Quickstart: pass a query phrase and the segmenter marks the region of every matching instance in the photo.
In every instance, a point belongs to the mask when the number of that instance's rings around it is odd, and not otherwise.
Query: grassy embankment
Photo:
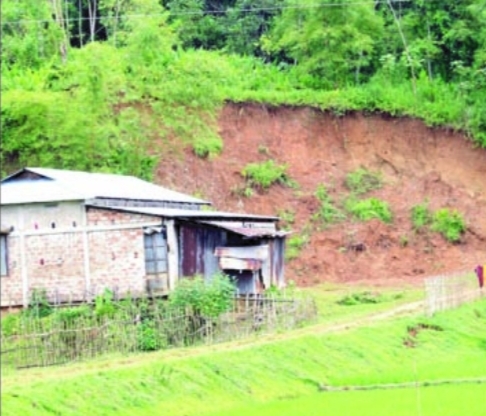
[[[169,414],[173,415],[250,414],[312,414],[311,409],[319,408],[319,414],[336,414],[336,409],[348,409],[352,401],[361,414],[392,414],[415,415],[458,414],[466,406],[470,415],[482,415],[486,384],[464,384],[407,389],[342,392],[320,392],[324,386],[362,385],[448,379],[486,378],[486,299],[428,319],[417,315],[376,322],[345,331],[331,332],[334,322],[356,322],[376,311],[417,297],[417,292],[406,292],[403,298],[389,297],[387,302],[372,305],[336,306],[335,300],[343,294],[336,291],[320,295],[320,323],[296,332],[213,346],[109,358],[56,368],[34,369],[4,374],[2,378],[2,414],[7,415],[151,415]],[[347,319],[334,319],[322,309],[326,305],[338,315],[340,310],[347,314]],[[421,324],[429,327],[414,331]],[[350,410],[340,414],[353,415]]]

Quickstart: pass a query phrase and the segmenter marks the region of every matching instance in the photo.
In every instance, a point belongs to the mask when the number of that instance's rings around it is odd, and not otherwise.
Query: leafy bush
[[[441,233],[448,241],[455,242],[459,241],[461,237],[461,234],[465,232],[466,228],[465,221],[461,214],[455,210],[451,210],[447,208],[443,208],[435,212],[433,216],[431,228],[434,231]]]
[[[147,320],[143,320],[137,328],[137,346],[138,350],[143,351],[155,351],[160,349],[164,346],[154,321],[150,319],[145,319]]]
[[[103,317],[105,316],[109,317],[113,317],[116,311],[116,306],[114,300],[114,295],[112,291],[106,288],[103,293],[95,297],[95,315],[99,317]]]
[[[46,289],[40,289],[34,288],[31,294],[31,298],[26,313],[32,315],[36,317],[41,318],[48,316],[53,313],[53,308],[49,301],[48,301]]]
[[[55,317],[65,324],[70,325],[74,323],[81,318],[88,318],[92,315],[92,311],[88,305],[82,305],[77,307],[65,308],[61,308],[55,312]]]
[[[318,211],[316,214],[316,218],[319,219],[325,223],[328,224],[334,223],[345,218],[345,215],[339,209],[335,207],[333,202],[327,191],[326,187],[323,185],[319,185],[315,193],[316,198],[320,201],[320,206]]]
[[[1,333],[2,337],[5,337],[17,334],[20,328],[20,323],[21,313],[10,313],[1,319]]]
[[[251,186],[263,189],[267,189],[273,184],[277,183],[289,185],[289,178],[286,173],[287,169],[287,165],[278,165],[273,160],[269,160],[261,163],[252,163],[247,165],[242,172],[243,177],[248,181]]]
[[[427,226],[431,223],[432,219],[432,215],[430,211],[426,202],[412,207],[411,214],[411,218],[413,226],[416,230],[420,230]]]
[[[210,157],[216,156],[220,154],[223,148],[223,143],[221,138],[216,136],[212,136],[210,137],[202,138],[198,138],[194,140],[193,147],[194,153],[198,156],[202,158]]]
[[[285,257],[287,261],[294,259],[298,257],[302,249],[308,242],[308,237],[304,235],[294,235],[287,239],[286,244],[286,248]]]
[[[346,206],[347,210],[357,218],[363,221],[367,221],[375,218],[380,220],[386,223],[392,222],[392,215],[391,211],[387,202],[380,200],[376,198],[370,198],[362,200],[357,200],[351,199],[347,201]]]
[[[348,173],[345,180],[345,184],[350,190],[356,194],[363,194],[372,190],[381,188],[383,184],[381,177],[379,173],[371,172],[363,168],[358,169],[358,170]]]
[[[170,296],[170,302],[172,306],[178,307],[191,310],[194,315],[199,315],[205,318],[214,318],[231,309],[236,288],[234,283],[227,275],[221,274],[217,274],[212,277],[210,281],[206,281],[200,276],[195,276],[192,278],[187,278],[180,281]]]

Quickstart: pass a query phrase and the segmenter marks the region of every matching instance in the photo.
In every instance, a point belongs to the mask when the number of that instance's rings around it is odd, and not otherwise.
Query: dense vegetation
[[[219,2],[207,0],[57,0],[40,2],[35,0],[4,0],[2,4],[2,99],[3,173],[21,165],[35,165],[128,173],[149,178],[166,138],[176,137],[189,144],[200,157],[213,157],[221,151],[222,143],[215,127],[216,112],[227,101],[256,101],[271,104],[311,105],[341,114],[353,110],[379,111],[422,118],[428,125],[445,125],[466,131],[479,146],[486,147],[486,10],[483,0],[448,1],[444,0],[393,0],[354,2],[350,0],[227,0]]]

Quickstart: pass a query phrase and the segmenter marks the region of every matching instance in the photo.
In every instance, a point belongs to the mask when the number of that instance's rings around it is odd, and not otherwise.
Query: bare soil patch
[[[280,215],[285,211],[294,213],[293,230],[297,233],[310,230],[310,239],[298,258],[287,263],[286,276],[301,285],[311,285],[324,281],[367,283],[390,285],[419,282],[426,276],[473,269],[476,264],[486,263],[486,150],[477,148],[461,133],[442,128],[429,128],[419,120],[408,118],[396,118],[383,114],[353,113],[341,116],[306,107],[275,107],[253,104],[227,104],[221,111],[218,122],[220,133],[224,141],[224,152],[218,157],[208,161],[198,158],[189,150],[169,146],[161,158],[156,177],[157,183],[212,201],[217,209],[261,214]],[[314,194],[319,184],[325,184],[334,200],[341,201],[348,192],[343,183],[347,173],[361,167],[381,172],[385,181],[385,187],[368,194],[389,202],[394,215],[394,222],[388,225],[376,220],[365,222],[348,221],[321,230],[311,219],[319,204]],[[415,233],[410,220],[410,208],[427,200],[432,210],[444,207],[459,210],[466,219],[468,228],[460,243],[452,244],[436,233]],[[287,164],[289,176],[299,185],[294,189],[278,185],[248,198],[237,192],[246,186],[240,171],[249,163],[269,160]]]

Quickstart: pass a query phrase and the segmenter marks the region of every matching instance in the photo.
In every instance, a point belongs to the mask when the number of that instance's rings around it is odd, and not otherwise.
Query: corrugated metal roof
[[[196,204],[209,204],[209,202],[153,184],[132,176],[97,173],[41,168],[26,168],[2,180],[2,203],[20,203],[54,201],[79,199],[108,198],[137,200],[158,201],[178,202]],[[46,178],[46,181],[25,179],[20,181],[15,181],[15,176],[24,171],[32,172]],[[10,194],[4,202],[4,187],[8,185],[13,186],[22,183],[31,184],[7,189]],[[54,181],[59,187],[44,184],[49,180]],[[38,190],[34,189],[39,185],[44,188]]]
[[[273,230],[268,228],[262,227],[253,227],[249,228],[243,227],[232,226],[228,224],[224,224],[224,225],[219,222],[205,221],[199,221],[202,223],[224,229],[243,236],[248,238],[269,237],[283,237],[291,233],[288,231],[283,231]]]
[[[72,191],[53,181],[48,179],[43,180],[11,182],[2,183],[1,188],[1,205],[20,204],[35,202],[41,203],[44,202],[56,202],[63,201],[84,200],[84,197],[81,193]]]
[[[210,225],[221,227],[221,221],[234,220],[249,221],[278,221],[279,217],[247,214],[243,213],[234,213],[218,211],[189,210],[169,208],[149,207],[122,207],[114,206],[102,207],[95,205],[88,205],[97,208],[101,208],[156,216],[171,218],[185,218],[193,220],[201,219]],[[211,219],[220,220],[220,221],[210,221]]]

